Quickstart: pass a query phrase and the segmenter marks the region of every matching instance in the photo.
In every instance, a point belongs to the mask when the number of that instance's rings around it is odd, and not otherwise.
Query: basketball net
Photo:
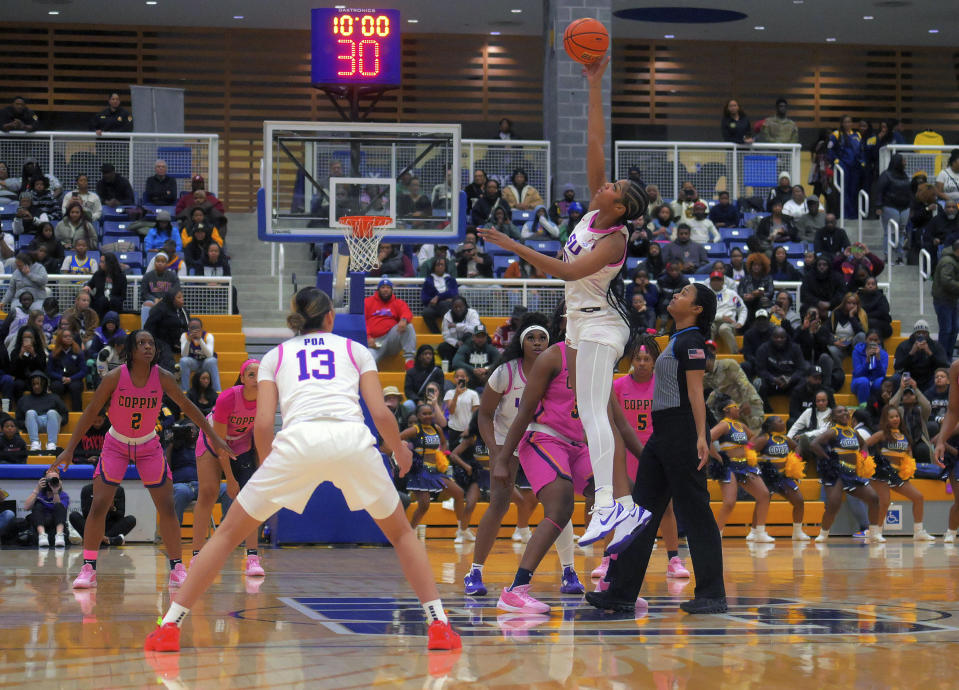
[[[378,250],[379,245],[386,231],[385,226],[392,222],[392,218],[385,216],[344,216],[339,218],[339,222],[345,226],[344,235],[350,258],[350,270],[354,272],[366,272],[379,267]]]

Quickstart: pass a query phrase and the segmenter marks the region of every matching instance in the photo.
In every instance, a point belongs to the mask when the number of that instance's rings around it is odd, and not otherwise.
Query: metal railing
[[[834,185],[838,193],[840,202],[839,205],[839,227],[845,228],[845,198],[844,194],[845,180],[845,173],[843,167],[837,164],[833,166],[834,176]]]
[[[890,219],[887,225],[886,232],[886,252],[887,256],[886,263],[886,267],[888,271],[888,279],[891,285],[892,279],[892,275],[894,263],[894,253],[898,251],[900,229],[898,221]]]
[[[857,202],[858,220],[858,241],[863,242],[863,219],[868,218],[870,205],[870,197],[866,190],[860,190],[858,196]]]
[[[186,309],[191,313],[202,314],[233,314],[233,302],[232,277],[186,276],[179,279],[183,291]],[[91,275],[61,274],[50,274],[46,285],[47,295],[56,298],[62,311],[72,306],[77,295],[90,279]],[[141,303],[140,292],[143,276],[131,275],[127,277],[127,288],[123,304],[123,311],[139,313]],[[5,295],[10,286],[11,274],[0,274],[0,294]]]
[[[755,196],[764,197],[769,190],[777,186],[779,174],[786,171],[795,185],[800,179],[801,149],[799,144],[760,143],[747,146],[714,142],[616,141],[614,148],[616,178],[626,178],[630,167],[637,166],[645,183],[658,185],[661,197],[675,200],[683,183],[689,181],[694,185],[702,198],[714,198],[719,191],[728,191],[734,199]]]
[[[462,139],[461,144],[461,190],[472,181],[473,174],[476,169],[483,169],[489,178],[497,179],[502,189],[510,184],[514,169],[521,168],[527,172],[528,183],[540,193],[548,207],[551,202],[551,175],[550,142],[545,140]]]
[[[955,145],[932,146],[926,145],[891,144],[879,149],[879,172],[887,170],[892,154],[898,153],[903,155],[906,175],[911,177],[918,172],[925,172],[929,181],[934,183],[936,177],[943,168],[947,167],[949,157]]]
[[[924,315],[925,282],[931,278],[932,270],[932,258],[930,253],[925,249],[921,249],[919,253],[919,307],[920,315]]]
[[[0,160],[7,164],[10,177],[18,178],[26,160],[32,158],[39,164],[44,174],[56,176],[65,190],[73,189],[78,174],[87,174],[92,189],[101,178],[101,166],[105,163],[113,164],[118,173],[128,178],[138,200],[144,189],[146,179],[154,174],[154,164],[158,158],[167,162],[168,175],[177,180],[179,192],[191,190],[190,177],[200,173],[205,179],[207,189],[214,193],[219,190],[218,175],[218,136],[213,134],[113,133],[96,134],[92,132],[13,132],[0,135]]]

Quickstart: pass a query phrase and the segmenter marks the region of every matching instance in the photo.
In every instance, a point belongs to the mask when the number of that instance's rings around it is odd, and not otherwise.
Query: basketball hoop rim
[[[354,237],[368,238],[376,234],[377,229],[390,224],[393,222],[393,218],[388,216],[382,216],[365,215],[361,216],[342,216],[337,220],[345,226],[344,230]]]

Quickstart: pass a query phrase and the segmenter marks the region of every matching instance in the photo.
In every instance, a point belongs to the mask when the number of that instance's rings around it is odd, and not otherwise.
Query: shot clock
[[[399,10],[317,8],[312,10],[311,22],[312,64],[311,82],[316,85],[399,85],[401,81],[401,43]]]

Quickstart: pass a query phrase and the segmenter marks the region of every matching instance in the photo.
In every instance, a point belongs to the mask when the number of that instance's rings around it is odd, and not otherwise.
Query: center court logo
[[[502,636],[546,643],[559,631],[586,642],[591,639],[635,638],[667,642],[673,637],[715,639],[719,637],[810,637],[856,635],[913,635],[927,633],[959,632],[949,612],[907,605],[835,604],[774,597],[730,597],[727,615],[690,618],[677,613],[678,597],[648,597],[649,608],[634,615],[608,614],[593,608],[577,597],[540,598],[552,607],[550,615],[505,614],[496,610],[494,600],[445,599],[451,624],[465,637],[485,637]],[[283,597],[278,600],[292,610],[338,635],[371,635],[392,636],[425,635],[426,627],[421,606],[415,598],[372,597]],[[261,619],[275,611],[278,619],[288,616],[281,608],[246,616],[240,611],[235,616]]]

